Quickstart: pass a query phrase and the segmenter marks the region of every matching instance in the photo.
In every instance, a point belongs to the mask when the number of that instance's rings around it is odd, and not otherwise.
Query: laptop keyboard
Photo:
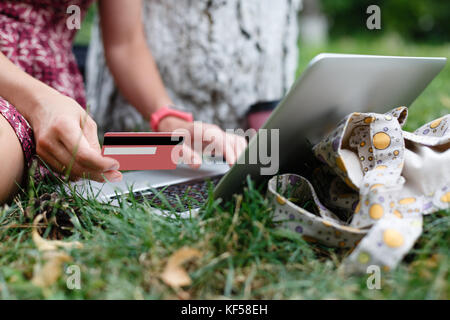
[[[153,207],[162,208],[160,209],[178,212],[183,212],[198,208],[202,206],[208,197],[208,191],[216,186],[222,177],[222,175],[204,179],[191,181],[152,189],[151,188],[132,193],[134,200],[140,203],[147,202]],[[131,202],[130,194],[126,194],[126,199]],[[121,198],[120,196],[116,196],[111,199]]]

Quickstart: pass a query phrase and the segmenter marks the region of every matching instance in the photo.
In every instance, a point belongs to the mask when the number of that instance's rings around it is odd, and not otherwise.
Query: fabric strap
[[[450,114],[422,126],[412,134],[401,129],[407,118],[407,108],[399,107],[385,114],[367,113],[352,113],[339,123],[335,130],[313,148],[314,154],[323,163],[318,165],[311,181],[299,176],[290,174],[275,177],[270,180],[268,188],[268,196],[272,201],[275,212],[274,220],[280,222],[280,227],[285,227],[302,234],[306,240],[335,247],[354,248],[351,253],[342,264],[348,272],[365,272],[369,265],[376,265],[386,270],[394,268],[409,251],[422,232],[423,215],[449,208],[450,198]]]

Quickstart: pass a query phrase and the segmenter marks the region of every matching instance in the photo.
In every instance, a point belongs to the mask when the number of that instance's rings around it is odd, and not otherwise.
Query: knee
[[[24,157],[20,143],[14,131],[7,121],[0,115],[0,205],[10,200],[17,192],[19,188],[18,187],[22,180],[24,169]]]

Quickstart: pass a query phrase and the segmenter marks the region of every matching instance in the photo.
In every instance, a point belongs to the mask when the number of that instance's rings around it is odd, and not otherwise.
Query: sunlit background
[[[379,1],[369,0],[303,0],[303,8],[300,14],[300,29],[299,42],[300,54],[297,75],[301,73],[312,58],[320,52],[410,56],[445,57],[450,58],[450,1],[440,0],[383,0]],[[447,65],[439,75],[411,107],[409,120],[405,128],[411,130],[433,119],[446,114],[450,112],[450,66]],[[76,39],[75,49],[81,52],[89,43],[91,26],[96,13],[96,8],[92,6]],[[366,9],[371,5],[377,5],[380,9],[381,29],[368,30],[366,22],[370,15]]]

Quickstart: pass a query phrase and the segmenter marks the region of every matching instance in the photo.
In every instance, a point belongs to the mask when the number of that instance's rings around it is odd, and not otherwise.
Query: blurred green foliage
[[[81,45],[85,46],[89,45],[91,34],[92,25],[97,11],[97,6],[95,5],[91,5],[83,21],[81,28],[77,34],[75,39],[74,42],[75,45]]]
[[[366,25],[366,21],[369,15],[366,12],[369,5],[378,5],[381,10],[381,30],[373,30],[372,33],[397,33],[406,39],[439,42],[450,41],[450,1],[446,0],[320,0],[322,9],[329,19],[331,36],[338,36],[362,33],[367,33]]]

